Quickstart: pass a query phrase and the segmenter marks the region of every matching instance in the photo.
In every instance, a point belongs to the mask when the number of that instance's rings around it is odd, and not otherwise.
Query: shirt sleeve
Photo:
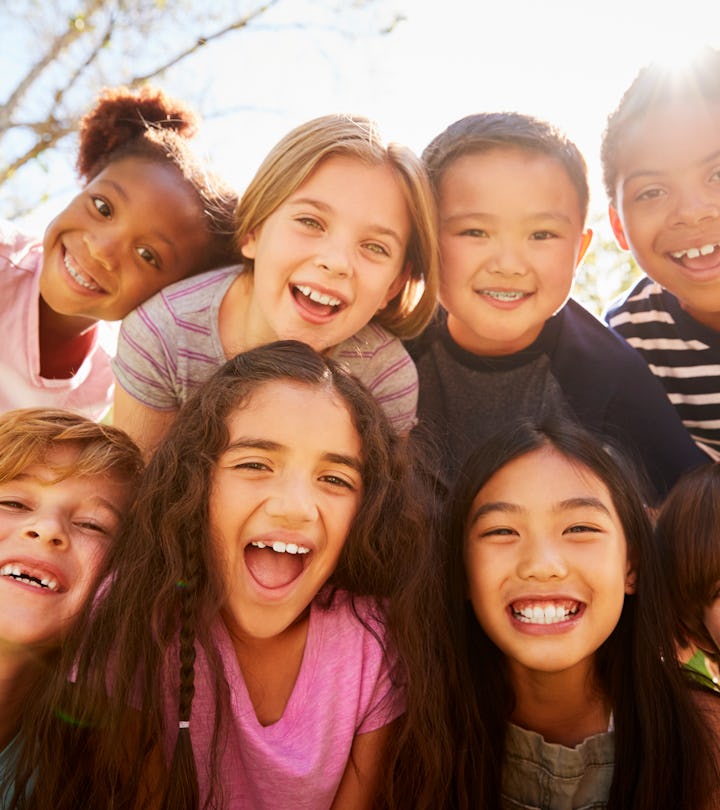
[[[177,384],[177,344],[171,337],[174,332],[174,323],[163,296],[159,294],[150,299],[130,313],[123,321],[119,335],[117,352],[112,364],[117,383],[128,393],[143,404],[158,410],[176,410],[182,402]]]

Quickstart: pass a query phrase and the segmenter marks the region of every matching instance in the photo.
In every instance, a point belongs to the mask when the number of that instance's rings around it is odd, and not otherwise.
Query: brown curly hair
[[[79,148],[76,166],[79,177],[87,184],[110,164],[121,159],[134,158],[174,167],[196,196],[207,226],[209,241],[203,264],[197,271],[238,263],[242,257],[235,247],[234,214],[238,199],[238,193],[211,171],[194,153],[189,144],[197,132],[200,118],[187,104],[168,95],[158,87],[144,86],[136,90],[121,86],[102,90],[96,104],[81,120],[79,126]]]

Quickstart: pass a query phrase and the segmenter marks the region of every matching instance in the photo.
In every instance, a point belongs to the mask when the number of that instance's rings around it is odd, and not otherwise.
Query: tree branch
[[[0,132],[8,128],[11,124],[12,115],[28,91],[38,79],[38,78],[58,57],[64,51],[77,39],[86,33],[83,26],[75,25],[70,25],[66,31],[52,40],[46,53],[34,64],[20,81],[5,103],[0,106]],[[81,18],[89,19],[106,4],[107,0],[88,0],[85,10],[76,16],[75,21]]]
[[[198,38],[195,43],[175,56],[165,64],[144,75],[134,77],[129,83],[132,87],[147,81],[164,72],[210,42],[219,38],[234,30],[239,30],[247,26],[256,18],[262,15],[267,9],[276,4],[278,0],[269,0],[262,5],[250,12],[244,17],[232,23],[220,30],[212,34]]]

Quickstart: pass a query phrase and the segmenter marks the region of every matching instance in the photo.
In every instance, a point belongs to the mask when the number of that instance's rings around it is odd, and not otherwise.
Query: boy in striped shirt
[[[608,324],[639,351],[666,389],[668,395],[697,444],[714,459],[720,459],[720,51],[707,48],[683,70],[652,63],[641,70],[609,118],[603,139],[602,160],[611,224],[620,247],[630,250],[646,276],[606,313]]]

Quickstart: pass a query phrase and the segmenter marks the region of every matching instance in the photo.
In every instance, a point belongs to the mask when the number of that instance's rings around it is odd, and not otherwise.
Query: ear
[[[608,209],[609,218],[612,229],[619,246],[625,250],[629,250],[628,243],[625,234],[623,226],[618,213],[614,206],[610,205]]]
[[[633,565],[632,561],[628,560],[625,581],[625,586],[624,590],[625,594],[630,595],[634,594],[636,592],[637,582],[637,571]]]
[[[403,288],[409,279],[411,272],[411,263],[407,262],[403,269],[390,285],[379,309],[380,310],[384,309],[387,305]]]
[[[576,260],[575,268],[578,268],[592,241],[593,233],[592,229],[588,229],[583,232]]]
[[[241,240],[241,252],[243,256],[248,259],[255,259],[256,245],[256,231],[252,231],[245,235]]]

